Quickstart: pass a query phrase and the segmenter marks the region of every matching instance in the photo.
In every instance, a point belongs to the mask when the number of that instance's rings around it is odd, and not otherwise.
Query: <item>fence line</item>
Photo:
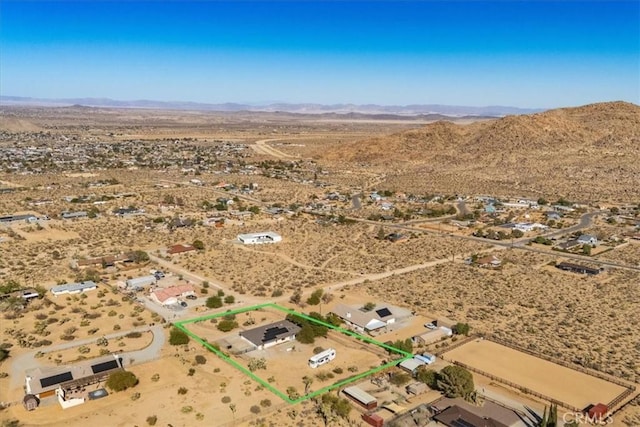
[[[510,342],[496,337],[490,334],[488,334],[483,337],[488,340],[496,343],[530,355],[539,358],[546,360],[551,362],[601,379],[634,391],[636,390],[636,387],[614,377],[606,375],[597,370],[586,368],[582,366],[573,364],[541,353],[537,353]]]
[[[567,403],[550,397],[530,389],[517,384],[481,370],[457,361],[453,361],[454,364],[499,382],[507,385],[521,391],[522,392],[542,399],[556,405],[570,410],[576,412],[581,412],[582,408],[578,408]]]
[[[621,403],[631,394],[636,391],[636,386],[594,370],[570,363],[541,353],[537,353],[513,343],[496,337],[490,334],[478,334],[439,351],[436,355],[442,358],[444,354],[469,342],[478,338],[482,338],[488,340],[515,350],[562,366],[607,381],[625,388],[625,390],[609,402],[607,406],[611,410]],[[542,398],[551,402],[572,410],[580,411],[582,410],[569,405],[564,402],[558,401],[509,381],[495,376],[457,361],[452,362],[485,376],[513,387],[529,394]]]

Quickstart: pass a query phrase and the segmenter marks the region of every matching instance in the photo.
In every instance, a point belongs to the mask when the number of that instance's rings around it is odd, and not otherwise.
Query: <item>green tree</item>
[[[131,388],[137,385],[138,381],[137,377],[132,372],[126,371],[118,371],[109,375],[105,385],[110,389],[117,392],[127,390],[125,389]]]
[[[438,375],[436,371],[428,368],[424,366],[420,366],[417,371],[416,376],[417,380],[426,384],[433,389],[437,389],[437,381]]]
[[[4,360],[9,357],[9,350],[4,348],[0,348],[0,362]]]
[[[188,344],[189,342],[189,336],[183,331],[179,329],[174,327],[171,331],[170,334],[169,343],[172,345],[181,345]]]
[[[548,203],[548,201],[542,197],[537,200],[538,205],[547,205]]]
[[[217,296],[212,296],[206,299],[206,306],[209,308],[219,308],[223,306],[223,302],[221,297]]]
[[[312,305],[317,305],[321,302],[321,298],[323,294],[323,290],[321,289],[316,289],[307,300],[307,304]]]
[[[582,250],[583,254],[588,256],[591,255],[592,248],[590,244],[585,244],[582,246]]]
[[[413,344],[410,338],[408,338],[404,340],[397,340],[393,342],[392,347],[395,347],[396,349],[410,353],[413,351]]]
[[[461,397],[467,400],[471,400],[475,389],[472,374],[466,369],[460,366],[454,365],[449,365],[442,369],[438,375],[437,384],[438,389],[447,397],[453,398],[457,397]]]
[[[301,329],[296,336],[296,340],[304,344],[313,344],[315,340],[315,334],[311,325],[307,324],[304,324]]]
[[[198,250],[204,250],[205,247],[203,242],[200,240],[195,240],[192,244],[193,247]]]
[[[229,295],[224,298],[224,302],[227,304],[233,304],[235,301],[235,297],[233,295]]]
[[[411,377],[408,373],[402,372],[397,372],[390,378],[389,382],[394,385],[399,387],[404,385],[408,383],[411,379]]]
[[[141,250],[136,250],[138,251],[134,251],[131,255],[132,259],[135,263],[140,263],[149,261],[149,256],[146,252]]]
[[[455,334],[468,336],[468,335],[470,331],[470,326],[466,323],[461,323],[459,322],[454,325],[452,329]]]

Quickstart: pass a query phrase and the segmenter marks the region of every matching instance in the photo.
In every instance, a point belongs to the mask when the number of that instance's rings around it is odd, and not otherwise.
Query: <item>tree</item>
[[[179,329],[174,327],[171,331],[170,334],[169,343],[174,346],[188,344],[189,342],[189,336],[183,331]]]
[[[149,257],[147,253],[146,252],[141,250],[136,250],[138,251],[134,251],[131,255],[132,259],[135,263],[140,263],[149,261]]]
[[[390,378],[389,382],[394,385],[400,387],[398,386],[402,386],[406,384],[411,380],[411,376],[407,373],[401,372],[397,372]]]
[[[9,357],[9,350],[2,348],[0,348],[0,362]]]
[[[410,353],[413,351],[413,344],[410,338],[408,338],[404,340],[397,340],[393,342],[392,347],[405,352]]]
[[[587,255],[587,256],[591,255],[591,251],[592,249],[591,245],[586,243],[582,246],[582,250],[583,254]]]
[[[295,291],[290,298],[290,302],[294,304],[299,305],[301,301],[302,297],[302,293],[299,291]]]
[[[126,371],[118,371],[109,375],[105,385],[110,389],[117,392],[127,390],[125,389],[131,388],[137,385],[138,381],[137,377],[132,372]]]
[[[206,301],[206,306],[209,308],[219,308],[223,306],[222,298],[218,296],[210,296]]]
[[[461,323],[459,322],[454,325],[452,329],[455,334],[468,336],[470,330],[470,326],[466,323]]]
[[[376,304],[372,302],[367,302],[363,307],[364,310],[368,312],[369,311],[373,310],[376,306]]]
[[[432,369],[429,369],[424,366],[420,366],[417,371],[416,376],[417,380],[426,384],[433,389],[437,389],[437,381],[438,375],[436,371]]]
[[[235,297],[233,295],[229,295],[224,298],[224,302],[227,304],[233,304],[235,301]]]
[[[296,335],[296,340],[304,344],[310,344],[314,343],[315,339],[315,334],[312,327],[308,324],[304,324],[301,329]]]
[[[453,398],[457,397],[461,397],[467,400],[471,399],[475,389],[472,374],[466,369],[460,366],[454,365],[450,365],[442,369],[438,375],[437,384],[438,389],[447,397]]]
[[[380,240],[384,240],[384,239],[386,235],[383,227],[381,226],[380,226],[377,233],[377,239]]]
[[[321,289],[316,289],[307,300],[307,304],[312,305],[317,305],[321,302],[321,298],[323,294],[323,290]]]
[[[203,242],[200,240],[195,240],[192,244],[193,247],[198,250],[204,250],[205,247]]]
[[[547,205],[548,203],[548,201],[542,197],[538,199],[537,203],[540,205]]]
[[[513,229],[511,233],[512,237],[515,238],[520,238],[524,236],[524,232],[521,230],[517,229]]]

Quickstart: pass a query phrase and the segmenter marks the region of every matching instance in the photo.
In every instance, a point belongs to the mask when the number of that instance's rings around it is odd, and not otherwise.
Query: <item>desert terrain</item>
[[[2,346],[10,355],[0,363],[0,401],[8,403],[0,418],[28,425],[147,425],[155,415],[158,425],[323,425],[323,418],[314,399],[291,407],[195,342],[177,347],[167,344],[172,321],[263,302],[276,302],[303,312],[326,309],[337,302],[359,305],[372,301],[402,306],[421,319],[450,318],[470,325],[472,333],[485,333],[565,363],[598,371],[632,385],[640,383],[640,304],[640,201],[637,189],[640,184],[640,106],[623,103],[605,103],[528,115],[471,121],[384,120],[367,117],[329,117],[276,113],[227,113],[84,108],[0,107],[0,217],[21,217],[0,222],[0,283],[9,291],[2,303]],[[115,352],[127,355],[138,386],[64,411],[55,402],[28,413],[22,406],[25,365],[55,366]],[[154,288],[127,292],[123,283],[159,269],[168,275],[153,286],[193,285],[195,298],[182,307],[162,308],[149,296]],[[268,363],[281,372],[307,358],[313,346],[297,353],[275,347]],[[636,392],[614,417],[614,425],[640,425],[639,401]],[[519,234],[509,230],[494,239],[475,236],[478,230],[502,232],[506,223],[535,223],[548,227]],[[276,231],[283,241],[267,245],[243,245],[237,234]],[[54,297],[52,286],[94,279],[97,290]],[[352,352],[362,370],[381,363],[378,355],[358,352],[342,341],[340,351]],[[390,340],[410,338],[425,329],[422,320],[383,336]],[[582,235],[595,236],[597,244],[562,251],[557,244]],[[592,276],[554,268],[563,260],[603,270]],[[279,387],[305,390],[299,371],[295,376],[274,378]],[[331,425],[358,425],[361,411],[354,408],[347,417],[335,417]],[[27,303],[9,292],[34,287],[41,296]],[[483,268],[470,261],[490,255],[500,258],[499,268]],[[563,399],[582,406],[592,395],[562,391]],[[213,340],[219,330],[203,322],[192,327]],[[207,299],[218,292],[229,300],[221,307],[207,307]],[[402,389],[383,392],[387,403],[400,399]],[[321,307],[307,301],[316,290],[324,291]],[[189,252],[171,254],[172,246],[194,245]],[[107,258],[123,255],[132,259],[111,265]],[[315,378],[310,390],[319,389],[327,381]],[[552,210],[563,218],[549,221],[544,214]],[[87,267],[77,267],[92,257],[100,261]],[[352,362],[336,364],[346,375]],[[321,338],[316,346],[327,347],[331,340]],[[601,390],[606,401],[616,391]],[[477,384],[491,382],[478,376]]]

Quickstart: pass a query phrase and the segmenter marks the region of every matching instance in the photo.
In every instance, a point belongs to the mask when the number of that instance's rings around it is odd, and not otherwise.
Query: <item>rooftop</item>
[[[51,288],[51,292],[55,294],[60,293],[71,293],[83,291],[83,290],[97,287],[96,283],[92,281],[85,281],[78,283],[72,283],[55,286]]]
[[[288,320],[283,320],[241,332],[240,335],[257,346],[261,346],[261,345],[297,334],[301,329],[299,326]]]

